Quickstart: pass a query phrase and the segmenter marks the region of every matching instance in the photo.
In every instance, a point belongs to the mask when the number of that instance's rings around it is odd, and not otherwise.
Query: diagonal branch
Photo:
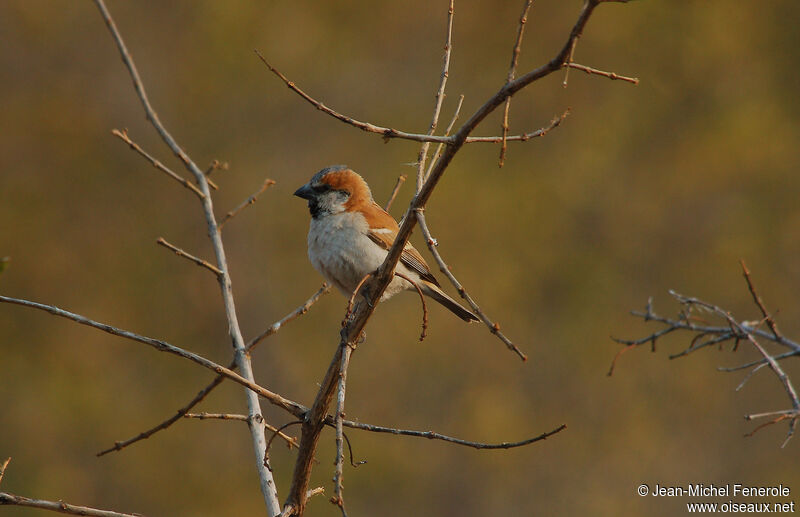
[[[136,143],[129,138],[126,130],[121,131],[114,129],[111,134],[127,143],[129,147],[138,153],[152,164],[154,168],[163,172],[168,176],[196,194],[201,200],[206,195],[201,191],[192,183],[167,167],[144,150]]]
[[[100,517],[145,517],[141,514],[136,514],[122,513],[106,510],[102,510],[94,508],[69,504],[62,501],[56,501],[40,500],[3,492],[0,492],[0,506],[6,505],[28,507],[51,511],[59,513],[76,515]]]

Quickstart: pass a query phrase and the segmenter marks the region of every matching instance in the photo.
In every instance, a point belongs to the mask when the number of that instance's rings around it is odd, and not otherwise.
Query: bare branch
[[[563,424],[552,430],[531,438],[516,442],[486,443],[470,441],[452,437],[431,431],[420,431],[400,429],[373,425],[357,422],[345,421],[344,426],[371,432],[392,434],[396,435],[409,436],[443,441],[476,449],[485,450],[508,449],[524,446],[539,441],[544,440],[565,429],[567,426]]]
[[[127,143],[129,147],[138,153],[151,163],[153,167],[163,172],[182,185],[193,192],[201,198],[205,198],[205,194],[198,189],[195,185],[170,169],[158,160],[153,157],[145,151],[137,144],[128,137],[127,130],[120,131],[115,129],[112,130],[112,134]]]
[[[3,492],[0,492],[0,506],[5,505],[11,505],[36,508],[66,514],[102,517],[144,517],[140,514],[119,513],[118,512],[68,504],[62,501],[56,501],[38,500]]]
[[[253,194],[234,209],[228,212],[225,216],[219,223],[220,231],[226,222],[234,217],[245,208],[255,203],[260,195],[269,187],[275,184],[275,181],[270,179],[266,179],[258,191]]]
[[[629,77],[617,74],[613,72],[608,72],[592,68],[587,66],[571,62],[564,65],[567,69],[572,68],[582,71],[590,75],[598,75],[614,80],[619,80],[633,84],[637,86],[640,80],[635,77]]]
[[[255,52],[264,64],[292,90],[319,110],[341,121],[364,131],[374,133],[381,134],[385,139],[397,138],[423,142],[434,142],[451,143],[447,138],[420,134],[409,133],[391,128],[378,126],[370,123],[359,121],[353,118],[340,113],[311,97],[298,87],[283,74],[275,68],[262,56],[257,49]]]
[[[283,409],[296,416],[302,415],[308,409],[303,406],[268,390],[241,376],[229,369],[198,355],[160,340],[144,336],[106,324],[97,322],[80,315],[52,306],[30,301],[3,296],[0,296],[0,302],[19,305],[44,311],[56,316],[71,320],[83,325],[89,326],[103,331],[107,333],[145,344],[154,348],[159,351],[169,353],[187,359],[234,381],[266,399],[271,403]]]
[[[446,35],[442,69],[439,86],[436,93],[435,99],[435,103],[431,120],[427,134],[433,135],[437,127],[442,105],[445,95],[445,90],[449,72],[450,59],[452,50],[452,33],[454,14],[454,0],[450,0],[448,11]],[[430,143],[426,141],[421,146],[417,161],[416,191],[419,192],[425,180],[425,164]]]
[[[204,172],[204,174],[209,185],[209,186],[215,190],[218,190],[219,188],[210,178],[212,173],[217,170],[228,170],[228,162],[221,162],[215,159],[212,161]]]
[[[525,0],[522,13],[520,17],[515,44],[513,48],[511,62],[506,83],[510,82],[514,79],[525,27],[527,20],[528,13],[534,0]],[[508,119],[511,101],[511,96],[505,102],[503,117],[503,121],[501,126],[502,136],[502,143],[499,160],[499,167],[503,167],[507,146],[507,137],[509,129]]]
[[[209,270],[219,277],[222,273],[219,269],[208,262],[192,255],[166,241],[163,237],[159,237],[156,242],[160,245],[172,251],[180,257],[188,259],[196,264]]]
[[[497,336],[508,348],[519,356],[523,361],[527,361],[527,356],[507,337],[500,331],[500,327],[498,323],[490,319],[481,309],[458,280],[453,274],[450,267],[445,262],[437,248],[438,244],[437,240],[433,238],[428,227],[424,213],[419,209],[415,214],[426,243],[438,265],[440,270],[457,290],[459,294],[469,305],[473,311],[487,327],[491,333]]]
[[[398,178],[396,183],[386,204],[384,210],[388,212],[398,193],[402,184],[406,181],[407,177],[406,175],[400,175]]]
[[[552,119],[548,125],[532,132],[516,135],[508,136],[504,138],[495,136],[491,137],[472,137],[468,138],[469,143],[492,143],[509,142],[517,141],[522,142],[535,138],[544,136],[552,130],[559,126],[570,113],[570,109],[568,108],[559,116]]]

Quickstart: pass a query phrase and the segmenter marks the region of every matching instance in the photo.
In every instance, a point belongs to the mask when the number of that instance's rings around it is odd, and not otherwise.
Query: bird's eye
[[[327,184],[321,184],[312,186],[312,189],[317,193],[323,193],[328,191],[332,188]]]

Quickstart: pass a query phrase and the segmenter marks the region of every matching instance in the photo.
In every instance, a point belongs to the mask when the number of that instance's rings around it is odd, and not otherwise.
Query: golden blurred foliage
[[[681,515],[687,499],[639,497],[638,484],[779,484],[800,492],[800,475],[793,456],[798,440],[780,450],[786,427],[776,425],[749,438],[742,414],[784,408],[786,395],[772,374],[761,372],[740,392],[733,391],[743,376],[715,370],[757,358],[750,348],[711,350],[671,362],[666,357],[687,343],[679,335],[660,342],[655,355],[641,349],[623,355],[611,380],[604,374],[619,347],[607,336],[638,337],[653,331],[627,314],[652,296],[660,313],[678,311],[667,289],[700,296],[749,319],[759,319],[738,268],[743,257],[786,336],[800,337],[798,290],[800,283],[800,41],[798,2],[642,2],[601,4],[576,48],[575,62],[640,78],[638,87],[572,70],[565,90],[561,72],[527,88],[511,102],[511,134],[538,129],[570,106],[572,115],[544,138],[510,144],[504,168],[497,169],[498,145],[472,144],[457,156],[427,207],[428,222],[449,265],[479,303],[531,357],[524,365],[480,325],[467,326],[439,307],[431,307],[428,339],[418,344],[420,307],[416,294],[399,296],[377,311],[349,369],[348,418],[493,442],[521,440],[567,423],[568,429],[545,442],[507,451],[477,451],[425,440],[349,432],[360,468],[344,470],[350,515]],[[441,69],[447,2],[281,2],[182,0],[171,2],[108,2],[162,120],[199,165],[226,160],[231,169],[216,172],[218,215],[235,207],[270,177],[277,183],[224,228],[242,330],[248,339],[302,303],[322,282],[306,259],[307,208],[291,193],[323,166],[345,162],[365,177],[382,203],[400,174],[411,174],[391,211],[399,218],[411,197],[418,144],[366,134],[325,116],[284,88],[252,53],[255,48],[314,97],[355,118],[414,132],[426,131]],[[141,334],[158,337],[227,365],[231,354],[218,286],[213,276],[154,244],[159,235],[201,258],[212,258],[202,214],[192,194],[166,178],[109,133],[117,127],[176,171],[182,169],[148,124],[115,48],[92,2],[5,0],[0,8],[0,256],[13,258],[0,278],[0,294],[49,303]],[[137,345],[21,307],[0,306],[0,460],[12,456],[2,491],[153,516],[260,515],[264,513],[246,427],[240,422],[185,421],[121,452],[95,459],[95,453],[168,417],[212,378],[210,372]],[[462,121],[504,82],[522,1],[456,2],[452,63],[442,120],[449,120],[459,95],[465,94]],[[308,405],[335,348],[346,301],[335,292],[259,347],[253,360],[260,384]],[[529,71],[558,53],[582,2],[535,1],[528,20],[518,71]],[[226,383],[199,408],[211,412],[244,412],[241,388]],[[325,433],[312,482],[332,493],[333,433]],[[272,462],[282,500],[287,490],[295,453],[274,445]],[[318,496],[309,505],[310,515],[337,515],[339,510]],[[502,120],[495,113],[475,134],[498,134]],[[286,415],[265,406],[265,415],[274,425],[288,422]],[[33,510],[11,508],[8,515],[39,515]]]

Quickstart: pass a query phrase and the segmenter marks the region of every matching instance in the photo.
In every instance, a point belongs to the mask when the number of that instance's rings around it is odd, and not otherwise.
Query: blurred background
[[[779,484],[800,492],[797,437],[783,450],[784,424],[742,437],[756,426],[741,415],[790,407],[780,382],[764,369],[736,393],[743,376],[715,370],[757,358],[753,350],[709,350],[671,362],[667,356],[687,345],[689,336],[676,336],[623,355],[612,378],[605,375],[618,347],[608,336],[640,337],[655,330],[627,314],[654,296],[654,310],[668,316],[678,312],[668,288],[722,305],[739,318],[758,319],[737,264],[743,258],[785,335],[798,338],[800,263],[800,97],[800,3],[780,0],[765,5],[753,2],[640,2],[600,5],[578,45],[575,62],[640,78],[638,87],[571,70],[566,90],[559,72],[521,92],[512,102],[511,133],[535,130],[570,106],[572,114],[545,138],[509,146],[505,168],[497,168],[499,145],[476,144],[460,151],[428,204],[428,221],[447,262],[475,299],[530,356],[524,365],[481,325],[467,326],[438,306],[431,306],[428,339],[418,343],[420,309],[417,297],[406,293],[377,310],[349,371],[347,415],[362,422],[426,430],[487,442],[522,440],[567,423],[569,428],[548,441],[509,451],[479,451],[431,441],[349,431],[359,469],[345,469],[346,502],[352,515],[683,515],[687,498],[638,497],[638,484]],[[383,204],[400,174],[412,174],[419,145],[364,133],[317,112],[278,81],[252,53],[255,48],[314,97],[355,118],[410,131],[426,131],[441,70],[447,2],[300,2],[218,1],[108,2],[162,121],[201,167],[219,158],[231,168],[215,174],[217,212],[222,215],[255,191],[268,176],[278,183],[226,226],[224,234],[242,330],[250,338],[302,303],[322,282],[306,259],[307,208],[292,192],[323,166],[345,162],[363,175]],[[92,2],[7,0],[0,5],[0,255],[13,258],[0,280],[0,294],[48,303],[192,350],[223,364],[231,355],[218,287],[210,274],[154,244],[159,235],[201,258],[213,258],[196,199],[110,135],[113,128],[127,128],[132,139],[177,171],[185,173],[149,126],[109,34]],[[213,377],[209,372],[184,360],[29,309],[4,304],[0,311],[0,458],[13,457],[1,487],[6,492],[148,515],[198,516],[264,514],[248,430],[241,422],[185,421],[123,451],[97,459],[94,454],[169,417]],[[505,81],[522,1],[456,2],[452,61],[442,121],[449,121],[460,93],[465,95],[462,122]],[[333,292],[257,349],[253,361],[259,383],[293,399],[310,404],[335,348],[346,300]],[[532,70],[558,53],[583,2],[537,1],[530,13],[518,71]],[[324,434],[311,486],[325,486],[328,495],[311,500],[310,515],[339,515],[326,498],[332,494],[333,433]],[[212,412],[245,412],[241,388],[227,382],[197,409]],[[287,492],[295,453],[276,443],[271,456],[282,500]],[[401,216],[414,190],[412,175],[395,202],[392,215]],[[477,129],[476,135],[499,134],[497,114]],[[290,419],[264,403],[267,419],[278,426]],[[39,515],[38,511],[4,507],[4,515]],[[429,258],[417,231],[411,241]]]

